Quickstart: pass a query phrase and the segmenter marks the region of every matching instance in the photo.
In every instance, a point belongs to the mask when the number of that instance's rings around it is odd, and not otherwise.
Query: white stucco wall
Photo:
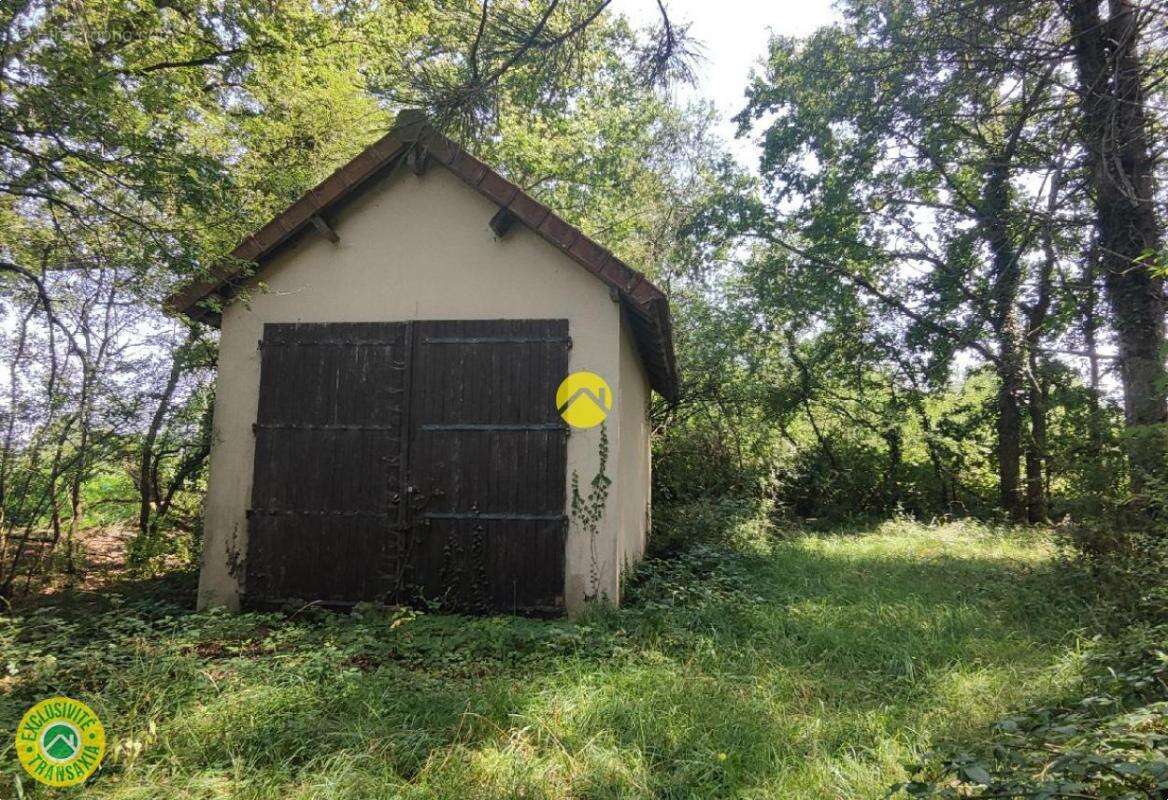
[[[247,297],[229,304],[223,315],[198,606],[239,607],[247,548],[245,512],[250,500],[260,364],[258,345],[265,322],[354,322],[447,319],[567,318],[573,343],[569,356],[569,371],[586,369],[602,375],[613,388],[616,406],[609,418],[610,454],[609,474],[621,472],[610,493],[597,553],[601,593],[617,601],[621,563],[644,542],[634,517],[643,520],[647,498],[647,437],[636,431],[646,391],[638,357],[622,339],[621,309],[604,284],[526,227],[516,226],[504,239],[496,241],[487,223],[498,208],[441,167],[432,167],[420,177],[401,169],[365,192],[342,211],[332,225],[341,239],[337,245],[312,232],[267,264]],[[592,544],[573,527],[569,533],[566,558],[565,601],[571,612],[591,590]],[[596,472],[599,430],[573,430],[567,445],[567,477],[577,472],[584,487]],[[626,454],[623,428],[634,432]],[[626,471],[636,479],[627,485],[622,476]]]

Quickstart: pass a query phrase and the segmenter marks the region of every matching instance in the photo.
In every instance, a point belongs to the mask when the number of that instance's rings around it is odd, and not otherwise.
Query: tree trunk
[[[1131,0],[1109,0],[1109,17],[1102,21],[1099,0],[1069,0],[1063,4],[1070,21],[1082,104],[1081,134],[1093,185],[1103,276],[1117,336],[1125,405],[1126,439],[1134,492],[1141,493],[1151,480],[1164,477],[1168,442],[1168,373],[1165,368],[1164,280],[1148,267],[1160,256],[1163,232],[1156,214],[1154,165],[1149,146],[1146,104],[1139,52],[1140,22]]]
[[[1104,424],[1101,400],[1101,376],[1100,357],[1098,351],[1098,330],[1099,326],[1097,309],[1098,303],[1097,278],[1098,247],[1093,245],[1088,253],[1084,263],[1083,274],[1084,295],[1082,307],[1082,332],[1085,350],[1088,361],[1090,394],[1090,413],[1088,435],[1090,452],[1102,453]],[[1096,491],[1107,487],[1100,485],[1095,487]]]
[[[814,394],[814,389],[812,376],[809,366],[797,355],[797,344],[793,336],[787,331],[788,351],[790,357],[800,372],[801,402],[812,430],[821,449],[829,462],[833,474],[839,474],[840,466],[835,454],[829,442],[822,432],[815,418],[810,401]]]
[[[941,455],[934,441],[934,435],[931,424],[926,411],[922,403],[914,403],[920,419],[927,450],[937,483],[940,502],[939,506],[948,512],[953,510],[957,500],[955,484],[957,479],[952,480],[953,486],[947,476]]]
[[[1048,520],[1045,474],[1047,435],[1047,386],[1042,377],[1037,360],[1032,355],[1031,362],[1032,379],[1028,394],[1028,406],[1030,422],[1030,432],[1026,453],[1025,467],[1026,475],[1026,498],[1027,518],[1030,523],[1039,523]]]
[[[895,421],[883,430],[882,436],[888,448],[888,463],[883,482],[883,489],[886,509],[896,509],[902,501],[899,477],[902,468],[903,458],[903,450],[902,409],[893,385],[892,390],[892,397],[889,408]]]
[[[1037,295],[1034,303],[1026,308],[1026,337],[1028,360],[1028,398],[1027,403],[1030,426],[1026,452],[1026,498],[1027,518],[1030,523],[1044,522],[1048,519],[1046,470],[1047,456],[1047,422],[1048,388],[1038,354],[1052,301],[1052,282],[1058,259],[1055,237],[1056,219],[1062,185],[1062,168],[1060,162],[1051,172],[1046,207],[1047,215],[1042,234],[1044,256],[1037,274]]]
[[[1021,282],[1021,265],[1009,229],[1009,155],[991,163],[988,167],[981,211],[983,233],[991,251],[995,277],[993,289],[994,314],[992,320],[998,351],[997,369],[1000,382],[997,403],[997,452],[1000,506],[1012,521],[1021,522],[1026,520],[1026,509],[1020,489],[1021,445],[1022,433],[1021,400],[1024,392],[1025,334],[1019,313],[1017,301]]]
[[[161,394],[140,450],[138,482],[139,494],[139,536],[142,543],[146,543],[151,531],[151,519],[154,498],[160,495],[161,491],[154,481],[156,458],[154,446],[171,406],[172,400],[182,374],[185,351],[185,347],[180,345],[173,353],[171,366],[166,383]],[[193,333],[189,337],[188,342],[195,338]]]
[[[82,487],[89,469],[90,419],[89,395],[91,384],[91,379],[87,370],[83,374],[78,416],[79,435],[77,445],[77,467],[70,480],[69,487],[69,501],[70,517],[66,531],[65,554],[65,572],[72,577],[77,571],[76,548],[82,510]]]
[[[24,359],[28,335],[28,325],[36,306],[31,304],[18,323],[16,343],[9,366],[9,402],[3,442],[0,446],[0,560],[2,560],[5,552],[6,511],[8,507],[7,480],[13,460],[16,422],[19,403],[19,371],[21,363]]]
[[[997,450],[999,473],[999,489],[1000,505],[1012,521],[1023,522],[1027,516],[1021,493],[1019,476],[1022,450],[1021,446],[1022,424],[1017,392],[1022,381],[1019,374],[1016,380],[1012,374],[1003,378],[1003,383],[999,390],[998,401]]]

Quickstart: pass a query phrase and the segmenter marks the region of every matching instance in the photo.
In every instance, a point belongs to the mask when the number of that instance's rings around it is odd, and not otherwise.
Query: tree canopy
[[[378,3],[364,0],[151,4],[114,0],[76,4],[33,0],[4,8],[0,54],[0,295],[5,360],[0,565],[67,544],[105,501],[135,521],[143,562],[176,547],[197,547],[199,495],[210,435],[214,333],[162,313],[160,301],[171,289],[209,270],[245,235],[380,135],[403,106],[424,108],[438,125],[668,289],[673,300],[683,384],[680,403],[653,407],[659,498],[680,501],[728,493],[765,500],[780,513],[818,517],[853,513],[978,514],[1030,521],[1121,508],[1160,513],[1165,473],[1163,159],[1166,58],[1162,9],[1117,0],[969,3],[934,0],[850,0],[840,5],[841,21],[804,39],[775,38],[746,89],[738,126],[759,143],[757,172],[738,165],[715,135],[712,107],[679,101],[670,87],[695,77],[695,44],[663,3],[653,30],[634,30],[602,0]],[[6,593],[19,569],[0,571]]]

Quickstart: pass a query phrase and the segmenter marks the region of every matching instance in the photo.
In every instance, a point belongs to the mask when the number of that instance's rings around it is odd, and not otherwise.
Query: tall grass
[[[1076,675],[1085,607],[1071,591],[1055,550],[1042,534],[961,524],[934,527],[899,522],[824,535],[760,536],[731,552],[700,545],[675,558],[647,563],[622,610],[599,609],[576,623],[364,611],[358,615],[302,614],[298,616],[191,614],[157,603],[131,599],[100,610],[44,609],[13,614],[0,623],[0,643],[12,673],[0,683],[0,724],[11,731],[25,706],[54,691],[86,699],[104,718],[113,748],[100,774],[78,791],[50,790],[23,780],[24,795],[129,798],[341,798],[771,798],[882,797],[912,759],[940,741],[976,741],[993,719],[1024,703],[1056,698]],[[0,796],[15,794],[18,768],[11,750],[0,751]]]

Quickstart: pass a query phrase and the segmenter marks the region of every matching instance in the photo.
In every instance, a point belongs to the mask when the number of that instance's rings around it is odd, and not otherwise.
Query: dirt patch
[[[181,606],[193,606],[197,577],[190,567],[173,558],[158,566],[154,574],[149,576],[133,575],[126,566],[127,552],[136,532],[120,525],[80,530],[74,545],[77,554],[72,571],[65,568],[64,542],[58,542],[53,555],[47,553],[48,539],[41,543],[42,552],[31,551],[24,561],[26,568],[16,581],[14,605],[23,606],[47,603],[105,601],[111,595],[130,597],[144,597],[172,602]]]

